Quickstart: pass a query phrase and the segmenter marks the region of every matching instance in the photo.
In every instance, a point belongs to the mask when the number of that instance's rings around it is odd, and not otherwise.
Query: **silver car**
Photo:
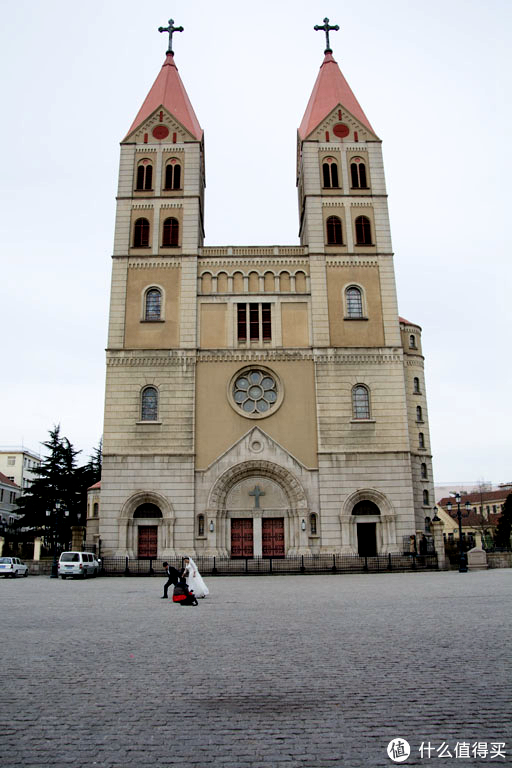
[[[18,557],[0,557],[0,576],[15,578],[18,576],[28,577],[28,568]]]

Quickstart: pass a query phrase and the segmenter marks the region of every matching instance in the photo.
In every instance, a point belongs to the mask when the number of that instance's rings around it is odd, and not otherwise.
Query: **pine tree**
[[[37,477],[24,495],[17,501],[22,518],[16,523],[21,532],[21,538],[32,538],[39,535],[49,538],[55,527],[57,539],[61,544],[65,544],[71,540],[71,526],[77,523],[79,513],[85,514],[85,507],[82,508],[80,474],[76,465],[76,458],[80,451],[76,451],[68,439],[60,436],[60,425],[56,425],[49,432],[49,439],[41,444],[48,450],[39,468],[33,470]]]
[[[497,525],[494,538],[496,547],[511,548],[512,518],[512,494],[509,494],[506,499],[502,513]]]

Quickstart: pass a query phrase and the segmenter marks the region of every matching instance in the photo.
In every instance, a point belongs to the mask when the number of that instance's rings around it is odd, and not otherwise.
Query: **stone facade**
[[[340,97],[310,132],[298,137],[297,174],[301,246],[255,247],[204,247],[204,149],[202,133],[185,128],[173,115],[173,91],[170,85],[161,104],[122,141],[113,262],[106,387],[101,504],[97,527],[104,555],[163,557],[182,553],[250,556],[333,552],[370,554],[402,551],[403,538],[424,530],[425,517],[432,517],[433,483],[420,328],[398,317],[393,261],[381,143],[367,122],[350,113]],[[334,60],[327,57],[322,66],[341,76]],[[166,65],[177,83],[177,70],[167,56]]]

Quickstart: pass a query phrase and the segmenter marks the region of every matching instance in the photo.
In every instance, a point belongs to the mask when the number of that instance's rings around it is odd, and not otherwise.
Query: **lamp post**
[[[53,557],[50,578],[58,578],[57,544],[58,518],[61,505],[60,501],[56,501],[54,505],[53,511],[47,511],[46,514],[52,520],[52,545]],[[65,510],[64,515],[69,517],[69,511]]]
[[[454,493],[455,501],[457,504],[457,515],[459,531],[459,573],[468,572],[466,554],[463,550],[462,533],[462,523],[461,500],[460,492]],[[468,514],[471,508],[469,501],[465,502],[466,513]],[[452,503],[448,502],[446,506],[448,512],[452,512]]]

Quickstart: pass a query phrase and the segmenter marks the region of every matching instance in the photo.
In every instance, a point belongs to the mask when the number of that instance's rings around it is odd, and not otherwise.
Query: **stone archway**
[[[308,517],[308,506],[305,492],[299,480],[288,470],[281,466],[265,460],[251,460],[229,468],[217,479],[209,495],[207,516],[214,522],[215,538],[211,543],[218,553],[233,556],[281,556],[309,551],[301,522]]]
[[[155,557],[170,557],[174,555],[174,531],[175,515],[172,506],[166,497],[154,491],[140,491],[131,495],[124,503],[120,513],[119,522],[119,529],[118,550],[116,554],[135,558],[139,557],[139,528],[146,528],[145,537],[152,533],[148,529],[154,529],[156,537],[156,550]],[[154,516],[151,516],[151,510],[154,510]]]
[[[375,539],[375,554],[383,554],[394,553],[398,551],[396,536],[396,513],[388,497],[376,489],[368,488],[358,490],[346,498],[340,515],[342,554],[356,554],[361,552],[360,542],[363,537],[364,526],[373,527]]]

